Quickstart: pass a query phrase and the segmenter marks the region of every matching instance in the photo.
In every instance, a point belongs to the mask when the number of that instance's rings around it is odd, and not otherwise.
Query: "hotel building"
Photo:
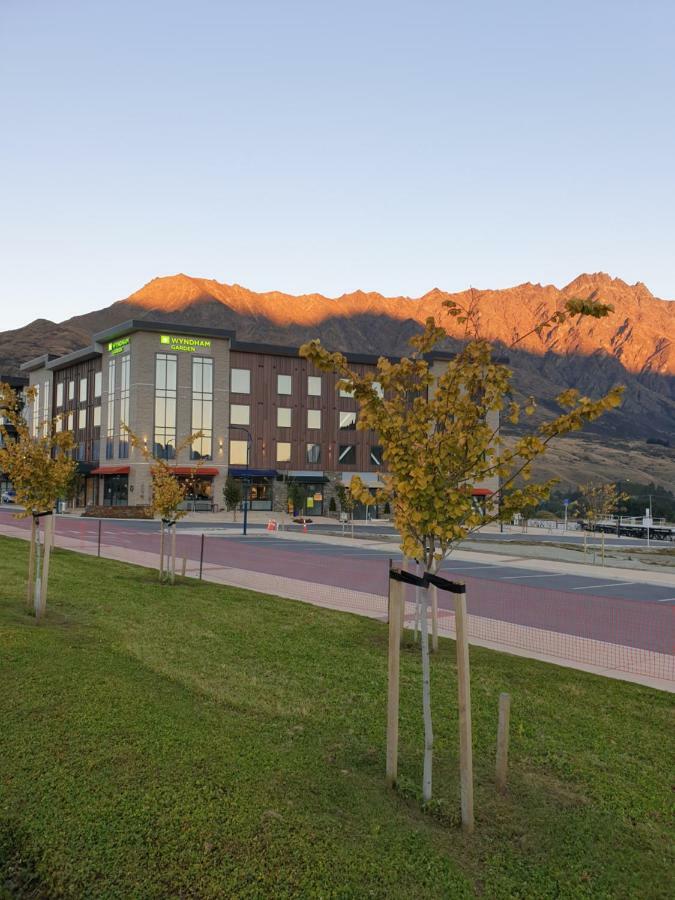
[[[317,369],[293,348],[238,342],[233,331],[136,320],[128,321],[95,335],[92,345],[59,358],[45,354],[20,367],[38,393],[31,425],[36,435],[53,417],[59,417],[61,428],[74,431],[81,483],[78,505],[95,506],[148,505],[151,494],[150,466],[139,449],[131,446],[124,424],[156,454],[174,465],[177,476],[187,481],[188,494],[199,509],[223,507],[222,489],[227,475],[249,480],[251,509],[285,509],[289,479],[301,485],[307,514],[326,514],[337,482],[348,484],[355,473],[375,491],[383,468],[382,450],[375,432],[356,430],[358,404],[348,393],[336,390],[337,376]],[[348,354],[349,363],[360,373],[375,371],[376,357]],[[451,355],[435,352],[429,359],[439,375]],[[496,489],[493,483],[476,486],[474,495],[483,497]],[[186,438],[200,430],[204,435],[188,446]]]

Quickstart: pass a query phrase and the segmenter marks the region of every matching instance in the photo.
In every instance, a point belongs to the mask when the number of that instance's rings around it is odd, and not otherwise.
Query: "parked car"
[[[16,492],[13,488],[3,492],[1,496],[2,503],[16,503]]]

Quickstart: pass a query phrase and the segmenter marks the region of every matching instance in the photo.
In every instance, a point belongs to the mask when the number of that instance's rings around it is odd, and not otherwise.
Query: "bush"
[[[336,501],[334,496],[330,496],[329,507],[329,512],[332,513],[338,512],[337,511]]]

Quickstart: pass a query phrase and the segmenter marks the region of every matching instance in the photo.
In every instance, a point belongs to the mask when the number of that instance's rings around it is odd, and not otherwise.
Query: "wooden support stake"
[[[171,584],[175,584],[176,556],[176,526],[174,522],[171,531],[171,550],[170,573],[170,580]]]
[[[499,699],[498,733],[497,738],[496,771],[496,787],[499,792],[504,793],[506,789],[508,756],[509,738],[510,708],[511,698],[508,693],[501,693]]]
[[[28,578],[26,601],[28,611],[33,609],[33,597],[35,574],[35,557],[36,535],[36,519],[32,516],[31,527],[31,535],[29,553]]]
[[[160,526],[160,535],[159,558],[159,580],[161,581],[163,577],[164,565],[164,556],[165,534],[165,528],[164,523],[165,522],[161,521]]]
[[[400,649],[401,629],[401,616],[400,609],[403,604],[403,584],[389,579],[389,586],[388,684],[387,723],[386,772],[387,784],[392,787],[396,784],[397,776],[399,710]]]
[[[182,560],[181,572],[181,576],[185,578],[186,572],[187,558],[185,555]]]
[[[472,759],[472,734],[469,657],[466,613],[466,594],[462,592],[455,595],[456,641],[460,744],[460,768],[461,812],[462,826],[465,831],[471,833],[474,829],[473,780]]]
[[[44,517],[44,551],[42,569],[42,574],[40,588],[39,603],[36,612],[36,619],[38,623],[46,611],[48,581],[51,547],[53,536],[53,515],[48,515]]]

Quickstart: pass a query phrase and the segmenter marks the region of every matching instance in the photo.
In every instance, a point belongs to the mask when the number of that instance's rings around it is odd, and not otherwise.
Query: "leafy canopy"
[[[76,443],[72,432],[59,430],[63,420],[62,416],[40,423],[36,434],[32,434],[24,414],[26,408],[33,408],[33,415],[38,416],[37,392],[33,386],[25,391],[24,402],[9,384],[0,383],[0,406],[4,420],[0,425],[2,444],[0,448],[0,471],[6,472],[16,491],[16,501],[24,510],[16,513],[19,518],[53,511],[58,499],[68,494],[76,474],[77,462],[71,457]]]
[[[329,351],[317,340],[306,343],[299,352],[320,369],[339,374],[338,388],[352,392],[359,404],[358,429],[375,431],[382,446],[386,473],[382,475],[383,488],[373,495],[357,476],[352,479],[351,493],[364,503],[389,502],[402,540],[401,547],[406,556],[420,560],[430,570],[473,531],[491,521],[509,519],[515,512],[546,499],[555,480],[538,483],[532,481],[532,463],[544,453],[552,439],[578,429],[620,404],[623,388],[615,386],[604,396],[595,400],[568,389],[556,397],[561,413],[517,438],[509,448],[498,430],[500,414],[513,424],[532,416],[537,406],[531,397],[520,403],[512,398],[512,371],[504,364],[494,360],[490,343],[478,337],[471,337],[452,359],[434,362],[433,351],[449,335],[430,316],[422,332],[411,339],[412,352],[401,360],[379,359],[375,371],[362,375],[352,368],[343,354]],[[612,308],[592,298],[583,301],[573,300],[540,325],[544,329],[569,316],[604,317]],[[472,498],[473,487],[491,481],[498,483],[484,512]],[[471,324],[472,312],[449,302],[450,313]]]

